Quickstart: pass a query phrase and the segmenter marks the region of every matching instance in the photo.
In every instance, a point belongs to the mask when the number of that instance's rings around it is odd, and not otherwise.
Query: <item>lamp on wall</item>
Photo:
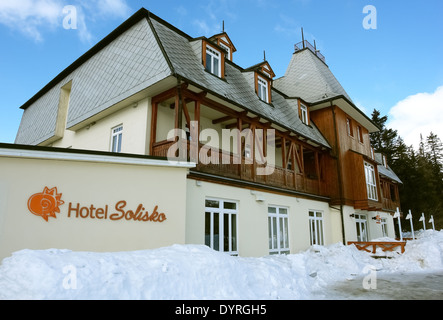
[[[264,196],[262,194],[255,191],[251,190],[251,195],[255,195],[255,200],[258,202],[264,202],[265,200]]]
[[[351,219],[352,218],[355,218],[355,214],[350,214]]]

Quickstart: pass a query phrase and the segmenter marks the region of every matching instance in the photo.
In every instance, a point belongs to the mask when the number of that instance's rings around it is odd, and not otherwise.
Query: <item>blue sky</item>
[[[443,21],[443,0],[414,1],[386,0],[200,0],[185,1],[181,0],[144,1],[137,0],[0,0],[0,38],[2,45],[0,52],[0,142],[13,142],[20,122],[22,111],[19,107],[29,99],[60,72],[79,57],[141,7],[145,8],[192,36],[210,36],[221,31],[223,19],[226,30],[238,51],[234,55],[234,62],[245,68],[263,60],[263,50],[277,77],[283,76],[293,52],[293,45],[301,40],[300,27],[304,29],[305,39],[311,42],[315,41],[331,70],[357,105],[369,115],[375,107],[391,119],[390,125],[399,131],[408,144],[416,143],[421,132],[425,137],[431,130],[443,138]],[[364,29],[363,20],[370,13],[363,13],[363,9],[367,4],[376,7],[376,29]],[[74,6],[77,11],[77,29],[67,29],[62,26],[69,13],[62,9],[68,5]]]

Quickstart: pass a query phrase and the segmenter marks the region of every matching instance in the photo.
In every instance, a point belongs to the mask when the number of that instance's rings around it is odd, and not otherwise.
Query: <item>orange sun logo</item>
[[[62,193],[57,193],[57,187],[50,189],[46,186],[43,191],[44,192],[34,194],[29,198],[28,203],[28,207],[29,211],[35,215],[40,216],[46,221],[48,221],[48,217],[52,217],[56,218],[56,213],[60,213],[59,206],[65,203],[61,199]]]

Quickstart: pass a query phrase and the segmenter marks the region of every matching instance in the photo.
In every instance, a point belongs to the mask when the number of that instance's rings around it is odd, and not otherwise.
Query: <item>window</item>
[[[206,46],[206,64],[205,69],[209,72],[217,76],[221,77],[221,57],[220,52],[216,51],[216,50],[209,46]]]
[[[357,126],[357,131],[358,141],[361,143],[363,143],[363,137],[362,128],[359,126]]]
[[[268,82],[264,79],[258,76],[257,79],[257,92],[260,99],[265,102],[269,102],[268,95]]]
[[[311,245],[324,245],[323,228],[323,219],[322,212],[318,211],[309,211],[309,215],[310,235]]]
[[[231,58],[230,59],[231,55],[231,51],[229,47],[220,41],[219,44],[219,46],[226,50],[225,57],[230,60]]]
[[[308,111],[306,106],[302,104],[300,104],[300,117],[301,121],[305,124],[308,124]]]
[[[378,200],[376,182],[374,167],[374,166],[366,162],[364,164],[365,174],[367,189],[368,199],[377,201]]]
[[[123,126],[121,125],[112,129],[111,140],[111,152],[115,152],[117,153],[121,152],[122,138],[122,134]]]
[[[290,251],[289,246],[288,223],[288,209],[284,207],[272,206],[268,206],[268,221],[269,243],[269,250],[270,254],[289,254]]]
[[[367,228],[367,219],[366,215],[360,214],[355,214],[355,218],[357,235],[357,241],[365,242],[368,241]]]
[[[382,155],[383,166],[386,168],[388,168],[387,159],[385,155]]]
[[[217,199],[205,199],[205,244],[215,250],[228,253],[232,255],[238,255],[237,236],[237,202]]]
[[[387,237],[388,236],[387,229],[387,219],[385,218],[381,218],[381,223],[382,235],[383,237]]]
[[[353,135],[352,122],[350,118],[346,118],[347,134],[352,137],[353,137]]]

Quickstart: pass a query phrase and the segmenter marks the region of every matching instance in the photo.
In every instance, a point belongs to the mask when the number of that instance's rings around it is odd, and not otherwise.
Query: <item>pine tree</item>
[[[436,228],[443,226],[443,144],[437,135],[431,132],[425,140],[421,134],[418,150],[414,150],[413,146],[407,146],[396,131],[386,127],[388,116],[381,116],[380,112],[374,109],[372,116],[372,121],[380,128],[380,132],[371,133],[370,138],[371,144],[375,151],[385,155],[391,168],[403,182],[399,189],[401,205],[401,210],[404,212],[413,211],[414,223],[421,226],[419,220],[423,211],[428,221],[431,215],[433,215]],[[409,222],[404,225],[408,228]]]
[[[397,131],[386,127],[386,123],[389,117],[385,116],[382,116],[378,110],[374,109],[372,116],[372,120],[381,130],[378,132],[371,133],[370,138],[371,144],[375,151],[381,153],[386,156],[387,160],[389,163],[392,161],[393,157],[396,152],[396,148],[398,143],[398,136]]]

